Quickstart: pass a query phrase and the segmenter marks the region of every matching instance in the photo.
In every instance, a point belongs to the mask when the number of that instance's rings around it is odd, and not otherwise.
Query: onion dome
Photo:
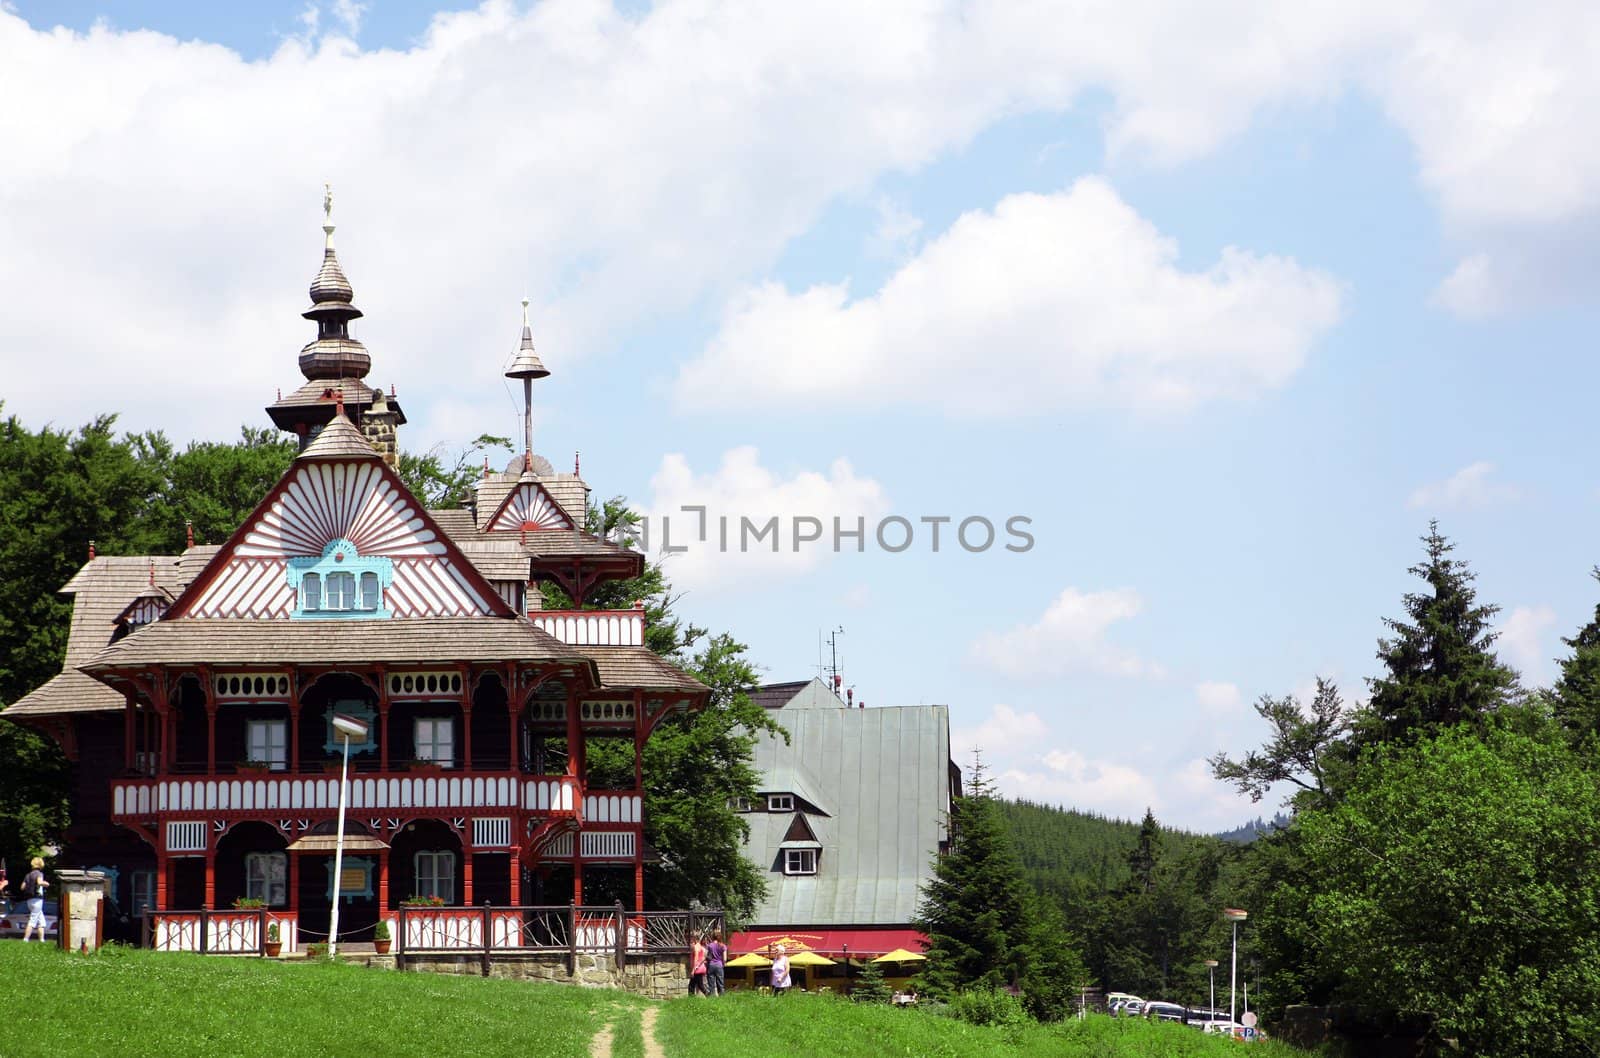
[[[325,249],[322,265],[309,290],[312,305],[301,315],[318,323],[318,337],[303,348],[299,358],[299,366],[307,380],[365,377],[371,366],[371,359],[364,346],[349,334],[349,322],[364,315],[353,303],[353,290],[337,259],[333,244],[332,201],[331,188],[325,185],[324,210]]]

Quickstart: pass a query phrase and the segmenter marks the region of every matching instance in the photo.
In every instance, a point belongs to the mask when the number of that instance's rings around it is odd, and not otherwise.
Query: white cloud
[[[1515,606],[1500,627],[1497,644],[1511,662],[1530,683],[1543,684],[1553,673],[1553,644],[1547,644],[1546,636],[1557,620],[1554,610],[1547,605]]]
[[[1521,497],[1523,491],[1515,485],[1492,480],[1496,467],[1493,462],[1479,461],[1464,467],[1443,481],[1426,484],[1416,489],[1407,500],[1409,508],[1439,511],[1477,509],[1515,501]]]
[[[1036,622],[1018,625],[1007,631],[986,633],[975,639],[970,652],[976,662],[1011,677],[1029,679],[1048,678],[1079,670],[1128,677],[1158,675],[1159,668],[1141,659],[1135,652],[1107,641],[1106,634],[1113,624],[1136,617],[1143,605],[1139,594],[1130,588],[1084,593],[1071,586],[1060,593]]]
[[[877,225],[868,241],[868,252],[875,257],[897,260],[902,259],[914,249],[923,225],[922,221],[899,203],[885,196],[881,196],[874,202],[874,209],[877,215]]]
[[[1237,712],[1244,701],[1238,685],[1230,682],[1204,681],[1197,684],[1194,689],[1196,700],[1205,711],[1215,714],[1224,714]]]
[[[744,446],[728,450],[715,470],[696,474],[683,454],[666,454],[650,483],[651,498],[645,509],[650,536],[640,544],[654,554],[665,555],[666,569],[675,587],[707,591],[739,589],[810,571],[835,553],[835,518],[844,532],[853,532],[864,519],[866,527],[865,547],[872,547],[873,526],[888,507],[882,487],[874,479],[858,476],[847,459],[836,459],[825,473],[803,470],[783,476],[762,465],[757,448]],[[839,536],[840,550],[853,553],[859,544],[853,537]],[[777,519],[776,531],[765,532],[771,519]],[[683,508],[705,507],[704,515]],[[804,539],[820,533],[820,539]]]
[[[1497,277],[1493,263],[1487,253],[1479,252],[1464,258],[1434,291],[1434,302],[1463,318],[1483,318],[1494,315],[1505,307],[1507,301],[1504,280]]]
[[[1052,749],[1021,767],[1008,768],[996,774],[996,782],[1002,794],[1047,803],[1057,803],[1082,810],[1099,812],[1123,819],[1139,819],[1148,806],[1159,813],[1164,802],[1158,784],[1149,776],[1129,765],[1113,761],[1093,759],[1076,750]]]
[[[1063,193],[1009,195],[992,210],[965,214],[868,297],[853,299],[842,285],[818,285],[797,293],[768,282],[737,296],[701,357],[681,370],[676,391],[688,406],[721,406],[766,399],[810,400],[828,395],[860,402],[918,402],[961,413],[997,414],[1110,404],[1145,409],[1183,408],[1210,399],[1247,396],[1283,384],[1299,367],[1311,342],[1339,316],[1338,284],[1289,260],[1229,248],[1203,273],[1179,269],[1177,246],[1126,205],[1105,181],[1088,177]]]
[[[531,291],[544,358],[555,369],[655,318],[718,298],[763,270],[835,199],[869,194],[884,173],[914,171],[1015,113],[1063,110],[1086,92],[1107,100],[1109,149],[1173,162],[1212,151],[1264,109],[1332,99],[1353,88],[1372,96],[1413,139],[1421,176],[1457,237],[1531,291],[1580,281],[1570,257],[1592,253],[1600,191],[1600,138],[1585,134],[1600,95],[1600,6],[1580,2],[1462,7],[1445,1],[1285,6],[1260,0],[1214,5],[1040,5],[726,4],[666,0],[635,16],[596,0],[550,0],[524,9],[506,0],[438,16],[413,49],[365,51],[323,23],[359,29],[359,3],[308,6],[320,36],[288,39],[274,55],[248,62],[224,47],[100,25],[83,34],[37,29],[0,7],[0,98],[28,102],[0,109],[0,252],[0,360],[7,372],[7,412],[71,424],[92,410],[122,410],[126,427],[171,426],[174,406],[196,435],[233,436],[242,415],[296,380],[293,358],[310,333],[297,311],[319,253],[318,184],[331,179],[340,195],[341,252],[356,289],[378,381],[397,381],[423,447],[442,439],[425,418],[433,396],[469,398],[497,383],[498,360],[515,345],[518,296]],[[1175,273],[1202,302],[1209,282],[1249,300],[1300,273],[1287,263],[1236,252],[1207,273]],[[1296,364],[1295,335],[1259,336],[1216,388],[1270,386]],[[1140,386],[1139,372],[1174,382],[1174,399],[1202,398],[1213,384],[1153,359],[1135,334],[1134,378],[1091,376],[1118,394]],[[1023,269],[1037,324],[1061,323],[1037,287],[1047,266],[1069,254],[1057,246]],[[789,305],[817,319],[840,318],[844,294],[821,289],[821,306]],[[1102,339],[1069,326],[1060,333],[1075,346]],[[886,297],[879,318],[907,327]]]
[[[1028,752],[1049,736],[1049,728],[1037,712],[1020,712],[1005,704],[995,704],[988,716],[974,728],[953,728],[950,735],[952,759],[966,768],[975,750],[981,752],[986,760],[1006,760]]]
[[[332,12],[334,16],[341,24],[349,36],[355,37],[359,32],[362,19],[367,9],[367,4],[353,0],[333,0],[332,7]]]

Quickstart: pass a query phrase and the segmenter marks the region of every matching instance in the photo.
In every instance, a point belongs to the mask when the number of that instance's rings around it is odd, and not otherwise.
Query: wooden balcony
[[[347,805],[351,812],[426,812],[495,810],[528,812],[544,816],[564,816],[578,822],[623,825],[639,824],[642,815],[638,791],[584,791],[577,779],[568,776],[530,775],[517,772],[439,772],[431,775],[409,772],[363,772],[351,775]],[[337,811],[339,776],[260,772],[226,776],[168,776],[111,780],[112,819],[123,822],[291,813],[321,818]]]

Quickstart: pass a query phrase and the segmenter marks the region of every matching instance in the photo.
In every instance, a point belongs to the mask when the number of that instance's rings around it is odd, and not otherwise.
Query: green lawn
[[[746,1058],[757,1056],[852,1058],[1171,1058],[1253,1055],[1257,1058],[1306,1058],[1305,1052],[1277,1044],[1259,1044],[1243,1050],[1239,1044],[1182,1026],[1096,1016],[1052,1025],[1031,1024],[1020,1028],[979,1028],[922,1011],[858,1004],[825,996],[798,994],[779,999],[743,992],[712,1000],[687,998],[664,1005],[655,1028],[668,1058]]]
[[[10,1058],[184,1056],[230,1058],[309,1055],[357,1058],[400,1056],[515,1056],[519,1058],[587,1058],[590,1038],[609,1019],[644,1002],[617,992],[473,977],[391,972],[350,965],[211,957],[113,949],[96,956],[70,955],[46,946],[0,941],[0,993],[7,997],[7,1015],[0,1027],[0,1054]]]
[[[0,1024],[0,1057],[18,1058],[137,1058],[172,1055],[224,1058],[288,1056],[474,1058],[588,1058],[591,1038],[606,1024],[613,1025],[613,1058],[643,1058],[647,1051],[640,1027],[646,1001],[613,991],[482,978],[382,971],[352,965],[161,954],[117,948],[89,957],[9,940],[0,944],[0,993],[8,997],[7,1016]],[[803,994],[777,998],[734,992],[719,999],[683,998],[656,1006],[655,1036],[668,1058],[1144,1058],[1238,1056],[1238,1045],[1182,1027],[1106,1018],[1013,1028],[978,1028],[932,1014]],[[1305,1058],[1304,1053],[1270,1043],[1243,1052],[1262,1058]]]

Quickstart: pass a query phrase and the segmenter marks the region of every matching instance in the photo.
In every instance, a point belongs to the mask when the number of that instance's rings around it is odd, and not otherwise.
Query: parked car
[[[1121,992],[1111,992],[1106,996],[1107,1006],[1107,1012],[1112,1016],[1118,1016],[1127,1012],[1125,1008],[1131,1002],[1143,1003],[1141,999],[1133,994]]]
[[[1179,1004],[1160,1001],[1150,1001],[1143,1004],[1142,1015],[1148,1019],[1153,1020],[1171,1021],[1182,1023],[1186,1020],[1186,1008]]]
[[[30,913],[25,902],[16,902],[0,918],[0,937],[23,937]],[[57,936],[59,909],[58,902],[48,899],[43,906],[45,918],[45,936],[52,939]]]

